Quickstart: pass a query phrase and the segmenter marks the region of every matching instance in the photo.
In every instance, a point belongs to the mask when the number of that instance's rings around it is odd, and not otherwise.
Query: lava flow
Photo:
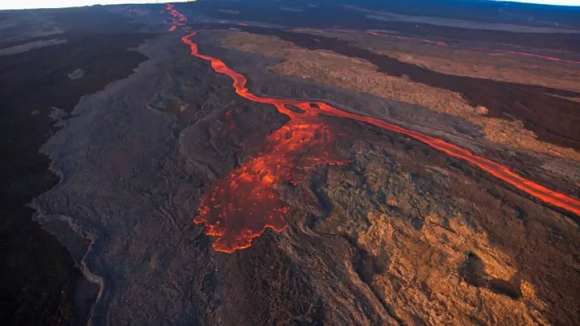
[[[183,22],[187,21],[187,18],[182,14],[176,10],[175,10],[173,5],[171,4],[167,4],[166,9],[170,14],[172,16],[172,20],[173,24],[168,30],[168,31],[172,32],[176,30],[178,26],[183,26],[186,24]]]
[[[213,245],[216,250],[226,252],[249,247],[253,238],[259,235],[268,227],[281,232],[287,225],[283,216],[291,208],[281,201],[275,189],[284,182],[297,183],[305,171],[319,164],[339,164],[343,162],[338,157],[320,149],[331,147],[332,133],[323,123],[320,116],[296,113],[276,104],[279,111],[292,118],[284,126],[267,137],[265,148],[260,154],[216,182],[212,189],[201,197],[198,216],[194,219],[194,223],[203,223],[206,227],[206,234],[217,237]]]
[[[365,122],[383,129],[402,134],[422,142],[433,148],[474,165],[509,184],[549,204],[580,215],[580,201],[560,193],[553,191],[511,172],[507,167],[473,154],[467,150],[433,137],[370,117],[344,111],[322,102],[285,99],[258,96],[249,92],[246,86],[246,77],[226,66],[224,62],[216,58],[198,53],[198,46],[191,39],[197,32],[182,37],[182,41],[190,47],[191,55],[210,62],[211,66],[217,73],[229,76],[238,95],[253,102],[273,105],[281,113],[290,118],[284,126],[267,137],[265,149],[257,156],[231,172],[215,184],[200,200],[199,215],[194,219],[194,223],[203,223],[206,227],[206,233],[217,238],[213,245],[215,250],[230,253],[236,250],[249,247],[253,238],[258,236],[268,227],[281,232],[287,225],[283,215],[290,209],[279,197],[276,188],[285,182],[296,183],[305,171],[319,164],[340,164],[346,162],[327,149],[332,145],[333,134],[324,123],[321,114]]]
[[[332,147],[332,133],[324,123],[316,107],[319,103],[261,97],[251,94],[245,86],[246,82],[245,77],[229,68],[221,60],[198,53],[197,45],[190,40],[197,33],[193,32],[181,39],[190,46],[192,55],[211,62],[211,66],[216,72],[230,76],[234,81],[234,87],[238,95],[254,102],[274,105],[280,113],[287,115],[290,119],[282,128],[274,132],[266,138],[266,146],[259,156],[245,163],[218,181],[209,192],[203,195],[200,201],[199,214],[194,220],[195,223],[203,223],[206,227],[206,234],[217,237],[213,245],[217,251],[228,252],[249,247],[253,238],[258,236],[268,227],[280,232],[287,226],[283,216],[291,208],[281,201],[275,189],[284,182],[297,183],[305,171],[319,164],[335,165],[345,163],[338,155],[328,149]]]
[[[491,53],[497,53],[528,57],[556,62],[576,64],[580,64],[580,61],[564,59],[542,55],[524,52],[504,50],[496,50],[487,48],[479,47],[474,47],[469,50],[479,51],[483,51]],[[368,34],[381,37],[392,38],[400,40],[407,40],[418,41],[426,43],[435,44],[441,46],[448,46],[448,44],[444,42],[425,39],[414,38],[388,34],[380,33],[372,31],[367,31]]]

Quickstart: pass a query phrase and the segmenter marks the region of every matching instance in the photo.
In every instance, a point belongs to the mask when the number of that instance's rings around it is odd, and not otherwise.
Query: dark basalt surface
[[[233,91],[228,78],[215,74],[206,62],[190,58],[187,47],[177,47],[181,35],[171,34],[152,41],[142,50],[149,58],[133,76],[100,93],[83,99],[77,109],[78,117],[42,147],[54,160],[53,168],[63,174],[63,182],[33,202],[44,222],[66,215],[91,238],[91,249],[83,259],[91,272],[102,278],[103,288],[92,315],[93,324],[143,323],[212,324],[365,324],[395,324],[403,320],[401,309],[382,299],[380,287],[373,281],[375,276],[384,274],[393,262],[388,257],[372,255],[359,246],[358,239],[371,222],[368,214],[379,210],[405,225],[406,232],[422,232],[430,222],[426,217],[432,212],[443,215],[443,223],[454,223],[458,211],[474,232],[487,232],[491,242],[512,258],[518,277],[534,284],[538,296],[549,304],[547,319],[567,323],[576,310],[558,298],[578,295],[568,282],[575,271],[560,258],[544,261],[545,256],[561,257],[534,238],[541,237],[546,226],[567,240],[556,244],[564,257],[575,246],[568,219],[504,187],[493,178],[468,165],[399,135],[348,120],[326,117],[329,128],[344,133],[336,144],[350,165],[316,168],[300,185],[282,185],[277,192],[293,208],[286,217],[290,227],[280,234],[269,230],[255,240],[250,248],[225,255],[211,249],[212,238],[202,234],[203,227],[191,224],[199,198],[218,179],[253,157],[265,137],[287,120],[270,107],[242,100]],[[388,119],[394,115],[403,124],[413,122],[416,128],[451,131],[458,119],[435,114],[427,109],[337,90],[294,78],[274,76],[264,68],[274,61],[216,47],[216,34],[203,31],[198,39],[203,52],[215,55],[250,78],[252,90],[287,97],[311,96]],[[489,290],[518,303],[518,280],[504,280],[484,274],[470,263],[461,261],[454,268],[471,286]],[[387,202],[387,195],[403,199],[398,205]],[[463,123],[466,134],[478,135],[478,131]]]
[[[370,14],[341,7],[349,2],[321,1],[318,8],[308,7],[308,1],[293,1],[289,3],[279,2],[266,3],[257,1],[223,1],[217,2],[199,1],[193,6],[177,4],[178,8],[188,15],[193,16],[202,12],[212,17],[229,20],[251,21],[280,26],[323,28],[336,28],[364,30],[372,29],[396,31],[402,33],[426,37],[440,37],[453,41],[479,41],[510,44],[520,46],[580,53],[580,43],[576,34],[548,33],[521,33],[437,26],[427,22],[408,22],[382,21],[365,18]],[[386,11],[409,15],[439,17],[491,23],[498,23],[540,27],[550,27],[566,29],[579,27],[577,18],[580,14],[577,9],[537,7],[533,5],[512,3],[505,10],[516,15],[503,14],[497,10],[504,8],[504,3],[483,2],[479,1],[415,0],[411,2],[391,1],[386,3],[374,1],[350,1],[351,5],[362,7],[367,10]],[[281,5],[302,10],[296,12],[279,10]],[[534,17],[540,22],[535,22],[529,17]],[[227,10],[233,10],[239,13],[233,14]]]
[[[26,205],[29,201],[57,184],[59,180],[53,173],[48,171],[49,159],[38,151],[43,143],[59,128],[54,126],[57,121],[49,117],[52,106],[70,113],[82,96],[99,91],[112,82],[126,77],[147,57],[126,48],[136,47],[150,35],[135,33],[136,27],[105,11],[87,9],[56,13],[57,21],[64,29],[65,33],[42,38],[58,38],[67,39],[68,43],[39,49],[0,58],[0,153],[0,256],[0,298],[1,304],[0,321],[4,324],[77,324],[86,322],[97,292],[98,287],[84,279],[77,266],[80,260],[73,260],[65,248],[32,218],[34,211]],[[79,68],[86,70],[85,76],[78,80],[70,80],[67,75]],[[101,25],[103,20],[109,20],[108,26],[115,34],[103,34],[96,26]],[[78,26],[88,26],[87,16],[93,17],[92,32],[87,29],[81,34]],[[27,39],[3,45],[9,46],[32,41]],[[75,233],[70,231],[69,236],[75,238]]]
[[[579,319],[578,228],[567,215],[525,195],[462,161],[447,156],[407,137],[354,121],[324,116],[325,124],[339,135],[334,145],[349,164],[316,167],[298,184],[285,183],[276,190],[292,208],[286,216],[289,227],[279,234],[269,230],[254,240],[250,248],[226,254],[211,249],[213,239],[203,234],[204,227],[192,224],[200,198],[217,180],[256,156],[266,137],[288,121],[272,107],[247,101],[234,94],[229,77],[216,74],[207,62],[193,58],[181,40],[183,30],[170,34],[156,27],[160,6],[143,6],[155,11],[136,19],[147,26],[126,24],[129,18],[96,8],[56,13],[68,43],[11,56],[0,60],[0,127],[2,134],[2,180],[0,243],[2,322],[9,324],[82,324],[90,318],[91,324],[264,325],[381,324],[430,323],[427,317],[406,312],[413,304],[391,300],[381,280],[392,286],[394,295],[410,287],[417,291],[404,294],[438,300],[429,284],[402,277],[428,275],[443,265],[459,279],[449,284],[447,305],[454,307],[467,304],[465,298],[454,297],[455,289],[472,293],[480,303],[492,296],[510,307],[535,309],[552,324],[571,324]],[[429,109],[319,85],[299,78],[276,76],[266,69],[274,60],[220,48],[220,31],[201,31],[196,39],[202,52],[219,58],[248,78],[248,88],[256,94],[322,100],[346,110],[363,113],[444,138],[501,163],[553,189],[571,194],[578,189],[562,176],[545,174],[541,167],[546,157],[529,153],[512,153],[503,148],[490,148],[477,127],[458,118],[435,113]],[[572,123],[580,118],[569,101],[549,99],[554,118],[565,119],[566,127],[554,128],[552,117],[534,115],[548,104],[545,93],[573,96],[573,92],[439,74],[365,51],[339,41],[290,32],[252,28],[252,32],[275,35],[307,48],[322,48],[350,56],[366,58],[391,75],[408,75],[415,81],[464,93],[473,103],[486,105],[493,116],[502,116],[503,104],[525,103],[524,107],[508,113],[526,121],[528,127],[554,143],[577,146],[580,138]],[[396,251],[415,263],[423,259],[421,243],[434,229],[444,233],[433,246],[461,257],[450,264],[443,254],[434,256],[395,277],[388,273],[397,267]],[[47,117],[53,105],[73,115],[58,128]],[[392,227],[402,239],[394,244],[368,231]],[[566,44],[569,39],[544,34],[538,44]],[[82,79],[71,81],[66,75],[78,68],[88,71]],[[30,199],[43,229],[31,218]],[[498,276],[504,268],[515,271],[510,278]],[[533,296],[521,290],[522,284],[532,284]],[[137,33],[139,28],[161,32],[155,35]],[[491,324],[495,319],[475,319],[471,321]],[[478,252],[462,246],[470,241]],[[91,277],[91,283],[81,275],[81,270]],[[376,215],[387,217],[377,224]],[[460,129],[463,137],[452,137]],[[453,236],[465,241],[453,243]],[[137,51],[126,50],[141,45]]]
[[[313,50],[328,50],[347,56],[365,59],[378,66],[380,71],[395,76],[407,76],[413,81],[461,93],[472,105],[482,105],[489,109],[489,117],[497,117],[509,120],[515,118],[524,122],[525,127],[538,135],[538,139],[565,147],[580,149],[580,129],[576,126],[580,125],[580,113],[578,102],[552,96],[554,95],[578,97],[580,93],[576,92],[530,85],[518,84],[492,80],[450,75],[433,71],[411,64],[405,63],[393,58],[356,47],[345,41],[316,35],[290,32],[274,29],[254,27],[242,27],[242,29],[253,33],[276,36],[302,47]],[[550,113],[546,115],[546,108],[550,108]]]

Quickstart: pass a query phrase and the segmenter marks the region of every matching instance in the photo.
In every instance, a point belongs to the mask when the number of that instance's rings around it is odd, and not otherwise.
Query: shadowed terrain
[[[434,15],[453,1],[439,3],[430,9],[410,9],[389,5],[379,9],[361,2],[364,10],[382,10],[427,20],[423,26],[368,18],[366,12],[322,1],[267,4],[201,1],[190,4],[98,7],[13,16],[21,24],[42,21],[36,34],[8,32],[0,49],[10,49],[1,66],[3,113],[7,173],[3,182],[8,217],[2,227],[6,265],[2,293],[7,323],[88,324],[167,324],[283,325],[338,324],[372,325],[421,324],[574,324],[580,315],[575,299],[580,298],[578,213],[580,209],[577,118],[579,90],[573,79],[580,65],[541,57],[578,60],[574,50],[574,20],[562,15],[562,27],[545,24],[558,16],[548,11],[529,21],[525,7],[515,7],[518,16],[495,17],[500,7],[482,5],[480,13]],[[461,25],[465,19],[510,30],[513,34]],[[464,66],[448,68],[438,47],[443,47]],[[522,47],[516,52],[539,55],[521,60],[517,53],[502,53],[502,61],[493,57],[512,46]],[[548,80],[563,70],[570,77],[553,86]],[[366,29],[381,29],[390,39],[372,34]],[[501,76],[502,63],[510,66],[511,76]],[[469,72],[469,63],[478,62],[483,68]],[[478,5],[466,0],[460,9]]]
[[[117,16],[97,9],[89,11],[65,11],[30,14],[17,12],[25,23],[58,26],[56,37],[67,41],[63,44],[57,44],[5,56],[0,60],[0,124],[3,135],[0,147],[1,184],[0,211],[2,216],[1,237],[1,294],[2,307],[1,320],[6,323],[27,324],[61,324],[78,323],[86,320],[96,295],[97,287],[85,281],[76,265],[86,250],[86,241],[70,231],[68,235],[81,253],[71,259],[66,249],[32,219],[33,210],[26,206],[30,200],[58,183],[58,178],[48,170],[49,161],[45,155],[38,153],[39,148],[62,124],[61,119],[66,119],[79,100],[81,96],[99,91],[112,82],[126,77],[145,57],[139,53],[126,51],[128,47],[136,46],[149,35],[134,33],[135,28]],[[72,80],[67,75],[81,67],[86,73],[81,80]],[[16,30],[6,34],[13,36],[12,44],[26,43],[19,39],[21,30]],[[109,19],[111,34],[100,28],[102,19]],[[24,25],[20,27],[25,34],[34,26]],[[45,35],[41,31],[24,37],[35,39],[37,35]],[[55,222],[55,226],[67,233],[68,226],[58,226]],[[12,17],[6,13],[1,14],[6,18]]]

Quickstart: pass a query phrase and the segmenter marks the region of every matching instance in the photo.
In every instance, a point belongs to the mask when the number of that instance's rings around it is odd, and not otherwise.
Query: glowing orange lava
[[[340,164],[345,162],[328,150],[332,145],[333,134],[324,123],[321,114],[360,121],[413,138],[453,157],[461,159],[485,171],[511,185],[547,203],[580,215],[580,201],[571,197],[553,191],[511,172],[507,167],[473,154],[467,150],[433,137],[370,117],[344,111],[322,102],[285,99],[258,96],[249,92],[245,85],[247,81],[244,76],[228,67],[219,59],[199,53],[197,45],[190,39],[197,34],[193,32],[183,37],[182,41],[190,47],[192,56],[208,61],[216,72],[230,77],[233,81],[233,87],[238,95],[253,102],[273,105],[281,113],[291,118],[284,126],[267,137],[264,150],[257,156],[231,172],[215,184],[200,200],[199,215],[194,219],[194,223],[203,223],[206,227],[206,233],[217,238],[213,245],[215,250],[230,253],[236,250],[249,247],[253,238],[259,236],[267,227],[279,232],[287,226],[283,216],[290,208],[279,198],[276,188],[285,182],[296,183],[308,169],[321,164]],[[300,110],[289,110],[289,106]],[[168,11],[175,10],[168,6]]]
[[[565,59],[543,55],[525,52],[495,49],[480,47],[471,47],[470,50],[477,51],[481,51],[491,53],[499,53],[520,56],[529,57],[556,62],[575,64],[580,64],[580,61],[576,60]],[[377,32],[378,31],[367,30],[366,33],[375,36],[400,40],[420,42],[442,46],[449,46],[449,44],[445,42],[421,38],[417,38],[392,34],[388,34]],[[173,9],[173,5],[168,4],[167,9],[173,17],[173,26],[170,27],[169,31],[173,32],[179,26],[184,26],[183,22],[187,20],[185,16]],[[254,23],[250,25],[246,23],[226,20],[219,20],[218,23],[223,24],[230,24],[244,27],[248,26],[270,28],[273,26]],[[354,30],[335,28],[333,28],[328,30],[331,31],[349,33],[360,33],[360,30]],[[311,30],[318,30],[310,27],[304,27],[304,29]],[[211,20],[199,20],[201,21],[212,22]],[[324,29],[320,29],[320,31],[324,31]]]
[[[187,18],[182,14],[176,10],[175,10],[173,5],[171,4],[166,4],[166,9],[170,14],[172,16],[172,20],[173,24],[168,30],[168,31],[172,32],[176,30],[177,27],[181,26],[185,26],[185,21],[187,21]]]
[[[285,182],[295,183],[300,180],[303,172],[318,164],[338,164],[342,162],[334,158],[327,152],[320,152],[320,148],[327,148],[331,146],[332,133],[325,126],[319,117],[308,117],[297,116],[283,108],[279,108],[285,115],[290,113],[294,116],[289,122],[266,138],[266,148],[258,155],[216,182],[210,191],[201,197],[198,216],[194,219],[194,223],[203,223],[206,227],[206,234],[218,237],[212,246],[217,250],[227,252],[249,247],[253,238],[259,235],[268,227],[281,232],[287,225],[283,216],[290,208],[279,197],[275,189]]]

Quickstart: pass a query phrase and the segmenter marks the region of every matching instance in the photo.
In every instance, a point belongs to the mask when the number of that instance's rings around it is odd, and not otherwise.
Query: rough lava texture
[[[519,120],[506,121],[502,119],[486,117],[478,108],[471,105],[459,93],[414,82],[404,76],[398,77],[379,72],[377,66],[363,59],[344,56],[329,51],[319,50],[314,51],[301,48],[289,42],[283,41],[275,37],[232,31],[222,41],[224,46],[243,51],[285,60],[271,67],[273,72],[285,75],[299,76],[316,82],[360,92],[369,93],[378,96],[407,103],[420,105],[442,113],[460,117],[481,127],[487,139],[498,144],[505,145],[521,149],[534,151],[574,160],[580,160],[580,153],[576,150],[541,142],[533,132],[524,128],[524,124]]]
[[[193,45],[182,37],[193,34],[174,7],[167,7],[175,24],[134,50],[148,57],[131,76],[108,85],[103,91],[83,97],[63,126],[41,149],[52,159],[51,169],[61,177],[59,184],[31,202],[40,220],[79,259],[84,275],[101,288],[89,318],[92,324],[322,325],[483,324],[571,324],[580,319],[580,308],[575,304],[580,295],[580,238],[577,216],[526,194],[478,168],[405,135],[353,120],[320,113],[311,121],[290,118],[308,111],[301,105],[277,107],[254,100],[259,96],[324,102],[344,111],[373,117],[449,142],[509,167],[520,174],[551,189],[576,197],[578,164],[572,151],[558,161],[547,150],[527,151],[491,142],[483,126],[461,115],[435,110],[433,102],[395,98],[367,91],[362,83],[354,89],[290,73],[282,75],[268,68],[292,63],[296,53],[312,55],[311,64],[321,76],[332,76],[332,63],[339,69],[356,68],[399,87],[413,86],[422,99],[442,95],[442,91],[385,76],[364,60],[328,52],[283,46],[281,56],[270,53],[279,40],[260,37],[263,53],[252,43],[235,45],[238,50],[220,46],[232,44],[231,35],[241,35],[255,42],[255,36],[214,30],[199,30],[194,41],[200,53],[223,61],[210,63],[192,55]],[[270,226],[258,238],[227,234],[217,222],[222,220],[203,208],[205,204],[236,204],[246,215],[264,199],[275,199],[273,209],[283,209]],[[226,71],[226,65],[247,78],[249,94],[233,88],[231,78],[217,73]],[[220,189],[236,190],[240,183],[258,180],[266,183],[261,192],[244,184],[240,193],[221,193]],[[86,242],[82,247],[54,226],[56,222],[66,225]],[[311,163],[322,148],[330,147],[333,160]],[[288,173],[290,167],[299,176],[279,179],[265,172]],[[289,141],[297,134],[313,147]],[[234,240],[246,241],[239,248],[230,246]],[[275,161],[275,169],[261,169]],[[314,128],[300,124],[315,121]],[[305,64],[305,59],[294,61],[297,66]]]

